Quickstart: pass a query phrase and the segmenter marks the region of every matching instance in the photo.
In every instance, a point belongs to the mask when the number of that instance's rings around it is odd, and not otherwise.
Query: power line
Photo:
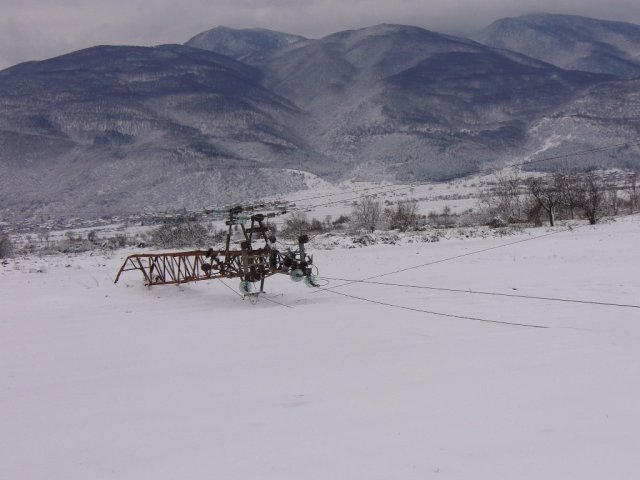
[[[290,309],[294,308],[293,306],[282,303],[279,302],[272,299],[263,294],[262,295],[263,296],[259,297],[270,302],[278,305],[283,307],[290,308]]]
[[[522,162],[506,166],[505,168],[517,167],[549,161],[591,154],[626,147],[636,146],[640,145],[640,142],[634,142],[630,143],[626,142],[625,143],[615,144],[603,146],[581,151],[541,158]]]
[[[509,297],[538,300],[574,303],[605,306],[629,308],[635,308],[640,309],[640,305],[612,303],[606,302],[584,300],[565,298],[538,296],[492,292],[470,290],[428,286],[408,284],[402,284],[386,282],[380,282],[364,280],[353,280],[320,276],[319,278],[326,280],[339,281],[344,281],[354,283],[358,283],[379,285],[431,290],[470,294]]]
[[[338,288],[362,281],[366,281],[375,279],[420,268],[450,261],[469,256],[518,244],[566,232],[569,229],[564,229],[547,233],[533,237],[519,240],[491,247],[437,260],[392,271],[364,278],[360,280],[348,281],[346,283],[332,287],[328,287],[326,290]]]
[[[356,197],[329,202],[322,204],[317,205],[299,206],[300,207],[310,207],[314,209],[317,208],[336,204],[351,201],[358,200],[362,198],[365,198],[378,195],[379,194],[389,193],[397,191],[415,187],[415,184],[408,184],[410,185],[394,186],[396,185],[391,186],[384,190],[377,192],[371,194],[363,195]]]
[[[259,298],[262,298],[270,302],[286,308],[294,308],[293,306],[287,305],[283,303],[281,303],[269,298],[265,295],[264,294]],[[218,278],[219,281],[227,288],[242,299],[244,300],[244,296],[235,290],[225,282],[222,279]]]
[[[319,288],[320,291],[325,291],[350,298],[371,303],[410,311],[452,318],[504,325],[543,329],[550,328],[542,325],[511,322],[494,320],[477,317],[451,314],[410,307],[403,305],[394,304],[352,295],[323,288]]]
[[[507,165],[500,168],[507,168],[518,167],[527,165],[577,156],[581,156],[593,153],[597,153],[618,148],[636,146],[640,145],[640,142],[624,142],[626,143],[612,144],[580,151],[531,160]],[[318,207],[331,205],[351,200],[355,200],[363,197],[374,196],[380,193],[387,193],[408,188],[414,187],[415,183],[410,185],[404,185],[397,188],[393,185],[385,187],[372,187],[356,190],[352,190],[353,193],[362,191],[366,191],[380,188],[384,190],[367,195],[350,199],[345,199],[318,205],[310,205],[309,207]],[[347,192],[339,192],[337,193],[327,194],[298,200],[301,201],[335,196],[344,194]]]
[[[415,187],[415,184],[401,185],[394,184],[374,187],[369,187],[361,189],[354,189],[342,192],[337,192],[304,198],[296,201],[303,201],[321,198],[333,197],[372,190],[380,190],[380,191],[369,194],[334,201],[321,204],[298,205],[288,210],[292,211],[307,208],[315,209],[321,207],[347,202],[378,195],[411,188]],[[162,212],[146,212],[142,215],[170,218],[192,215],[205,215],[207,212],[194,211],[180,212],[179,211],[170,213]],[[99,209],[88,209],[86,210],[73,212],[65,211],[64,215],[81,215],[89,213],[111,215]],[[268,204],[271,201],[265,200],[261,200],[253,203],[264,203]],[[133,216],[140,215],[133,213],[129,216]],[[116,217],[121,215],[112,215]]]
[[[382,186],[362,188],[363,189],[353,189],[342,192],[337,192],[326,194],[309,197],[298,199],[295,201],[304,201],[335,196],[349,194],[366,191],[377,189],[385,189],[396,185],[382,185]]]
[[[381,187],[373,187],[360,190],[354,190],[351,192],[364,191],[376,188],[383,188],[383,190],[373,193],[350,198],[343,199],[325,203],[316,205],[297,205],[293,208],[287,209],[290,211],[299,211],[303,209],[309,209],[314,210],[318,208],[361,199],[402,190],[415,187],[415,184],[410,184],[408,185],[400,185],[402,186],[393,185]],[[332,196],[344,195],[347,192],[341,192],[339,193],[329,194],[320,196],[317,198]],[[273,222],[271,223],[279,227],[284,226],[286,220],[279,222]],[[316,236],[321,235],[319,234],[315,235]]]
[[[230,286],[220,278],[218,278],[218,281],[224,285],[227,288],[242,299],[244,299],[242,295]]]
[[[636,146],[640,145],[640,142],[624,142],[626,143],[612,144],[580,151],[552,156],[543,158],[520,162],[504,166],[499,168],[495,167],[488,171],[497,171],[503,168],[523,167],[527,165],[541,163],[549,161],[597,153],[614,149],[626,147]],[[415,187],[415,184],[398,186],[391,186],[384,188],[380,191],[374,193],[346,199],[338,200],[316,205],[306,205],[296,206],[297,209],[308,208],[314,210],[318,208],[356,200],[363,198],[374,196],[380,194],[389,193]],[[345,192],[321,195],[314,197],[309,197],[305,200],[320,198],[332,197],[345,194]],[[352,192],[367,191],[372,189],[376,189],[379,187],[370,187],[359,190],[352,190]]]

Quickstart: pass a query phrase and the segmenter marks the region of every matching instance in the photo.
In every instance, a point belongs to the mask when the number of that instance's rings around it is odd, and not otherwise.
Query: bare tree
[[[618,193],[618,189],[614,184],[606,189],[606,203],[608,208],[609,214],[613,216],[617,216],[621,207],[622,199]]]
[[[596,224],[600,217],[603,209],[605,196],[605,188],[603,180],[593,172],[589,172],[584,178],[582,184],[582,202],[581,206],[587,219],[591,225]]]
[[[50,233],[49,229],[43,228],[38,233],[38,238],[40,241],[41,245],[45,245],[49,248],[50,238]]]
[[[539,203],[536,199],[530,196],[526,201],[524,209],[526,213],[526,217],[527,221],[537,227],[542,227],[542,208]]]
[[[296,238],[301,235],[308,232],[310,229],[310,224],[307,215],[303,212],[297,212],[293,211],[284,222],[283,228],[281,233],[284,238]]]
[[[574,219],[575,217],[575,211],[581,206],[582,198],[580,182],[580,178],[578,174],[574,172],[559,172],[554,175],[553,183],[560,193],[560,199],[562,207],[566,210],[569,215],[569,218]]]
[[[454,222],[452,216],[452,211],[450,206],[446,205],[445,205],[442,210],[441,216],[444,224],[445,228],[449,228],[452,227]]]
[[[542,178],[531,177],[526,180],[528,191],[538,204],[548,215],[550,226],[555,226],[556,210],[561,201],[561,195],[555,182],[547,185]]]
[[[387,215],[390,229],[397,229],[401,231],[405,231],[410,229],[416,227],[419,219],[417,205],[418,205],[416,200],[410,200],[408,201],[398,202],[394,209],[386,209],[385,214]]]
[[[366,230],[372,232],[376,229],[381,219],[382,209],[380,202],[369,196],[364,196],[353,206],[351,218],[351,228],[355,230]]]
[[[318,219],[313,217],[309,226],[309,230],[315,232],[320,232],[320,233],[324,231],[323,223]]]
[[[492,215],[496,216],[509,223],[515,223],[521,220],[523,211],[523,204],[520,195],[520,189],[522,180],[516,171],[510,174],[498,175],[495,186],[491,191],[489,196],[484,199],[484,203],[489,207],[489,211]]]
[[[630,214],[633,214],[634,210],[638,209],[639,204],[640,190],[637,185],[637,173],[634,173],[627,178],[627,186],[626,186],[629,196],[629,204]]]

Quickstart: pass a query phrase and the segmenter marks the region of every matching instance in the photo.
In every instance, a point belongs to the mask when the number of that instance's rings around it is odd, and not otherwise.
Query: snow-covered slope
[[[258,65],[265,71],[265,85],[294,102],[310,114],[297,129],[316,150],[352,165],[355,176],[370,180],[384,178],[415,179],[446,179],[473,172],[481,163],[498,160],[509,161],[522,154],[532,125],[553,114],[589,86],[605,82],[612,78],[584,72],[569,72],[520,54],[487,47],[467,39],[449,36],[412,26],[384,24],[361,29],[340,32],[315,41],[297,43],[278,50]]]
[[[571,15],[531,14],[513,18],[499,19],[472,38],[492,47],[509,49],[550,63],[563,68],[572,69],[630,77],[637,77],[640,73],[640,26],[631,23],[607,21]]]
[[[115,285],[111,281],[126,252],[110,256],[22,258],[0,267],[0,447],[3,477],[62,479],[218,478],[305,479],[350,478],[454,479],[633,478],[640,469],[640,391],[636,385],[640,370],[638,308],[472,294],[476,291],[639,305],[640,219],[634,215],[610,224],[564,230],[533,230],[520,237],[459,240],[313,252],[323,277],[359,279],[423,265],[375,279],[380,282],[461,289],[467,293],[356,283],[330,291],[314,291],[280,277],[268,282],[269,297],[252,306],[218,282],[149,289],[133,274]],[[364,299],[401,306],[405,309],[368,302]]]
[[[303,185],[281,169],[294,165],[299,169],[325,174],[340,171],[331,160],[318,161],[319,156],[305,148],[305,142],[292,131],[290,124],[298,123],[304,114],[293,104],[262,86],[258,69],[226,56],[180,45],[166,45],[152,48],[107,46],[95,47],[45,61],[22,64],[0,72],[0,209],[8,216],[29,216],[36,211],[41,215],[98,215],[140,211],[146,208],[190,208],[218,202],[241,202],[258,195],[286,191],[293,185],[298,188]]]
[[[305,41],[304,37],[260,28],[250,29],[236,29],[220,26],[194,36],[185,44],[195,48],[204,49],[235,58],[239,60],[251,62],[259,61],[272,52],[294,43]]]

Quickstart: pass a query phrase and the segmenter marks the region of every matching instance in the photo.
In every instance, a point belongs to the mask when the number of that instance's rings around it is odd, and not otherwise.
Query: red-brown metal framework
[[[280,252],[275,247],[275,237],[267,237],[268,227],[265,223],[266,219],[285,212],[264,214],[255,213],[243,218],[239,217],[242,212],[251,211],[264,206],[255,207],[235,207],[229,210],[227,223],[228,231],[224,250],[197,250],[181,252],[150,253],[134,254],[127,257],[114,280],[117,282],[124,271],[141,270],[147,286],[158,285],[177,284],[221,278],[240,278],[244,283],[244,293],[249,293],[248,282],[260,282],[260,292],[262,292],[265,278],[276,273],[287,273],[297,280],[307,276],[308,283],[314,284],[311,274],[313,261],[312,257],[306,254],[304,245],[308,240],[307,235],[299,236],[297,249]],[[234,225],[239,225],[244,239],[240,244],[240,250],[230,248]],[[254,248],[255,236],[265,243],[262,247]],[[243,223],[249,219],[251,223],[248,229]]]
[[[216,278],[209,269],[203,268],[207,263],[207,251],[197,250],[196,251],[165,253],[134,254],[127,257],[115,280],[116,283],[123,272],[134,270],[140,270],[144,276],[146,285],[175,284]]]

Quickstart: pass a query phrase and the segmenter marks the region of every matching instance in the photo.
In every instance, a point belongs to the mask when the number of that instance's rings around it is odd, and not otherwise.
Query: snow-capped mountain
[[[373,27],[337,33],[313,42],[293,45],[271,55],[261,67],[265,73],[265,85],[294,102],[310,114],[306,130],[300,133],[316,150],[349,163],[357,174],[368,177],[381,176],[409,179],[424,178],[445,178],[470,172],[486,161],[508,160],[517,155],[528,140],[529,127],[557,110],[589,86],[608,81],[610,77],[583,72],[569,72],[523,55],[491,48],[466,39],[444,35],[415,27],[395,25],[381,25]]]
[[[410,26],[384,24],[362,29],[340,32],[315,40],[273,31],[217,28],[196,36],[184,46],[134,47],[95,47],[45,61],[25,63],[0,72],[0,197],[4,211],[25,216],[34,212],[111,213],[153,208],[188,208],[222,202],[242,201],[301,186],[303,178],[290,170],[302,170],[330,178],[422,180],[448,178],[475,172],[485,163],[509,163],[538,156],[634,141],[639,137],[640,102],[636,81],[617,69],[569,70],[520,52]],[[592,160],[608,165],[631,166],[640,164],[638,148],[625,148]],[[631,58],[634,47],[626,24],[620,25],[627,38],[626,58]],[[565,23],[586,21],[578,17],[562,17]],[[594,45],[605,36],[594,29]]]
[[[493,47],[507,49],[533,57],[563,68],[632,77],[640,75],[640,26],[630,23],[606,21],[577,16],[544,14],[534,14],[511,18],[506,18],[498,20],[474,36],[475,40]]]
[[[0,175],[2,184],[0,199],[5,210],[84,213],[107,213],[138,210],[145,207],[164,208],[196,207],[226,200],[237,201],[263,193],[285,190],[292,185],[300,187],[300,179],[286,172],[272,171],[296,165],[319,174],[327,174],[331,160],[318,161],[289,127],[305,115],[294,104],[260,85],[261,74],[255,68],[218,54],[185,46],[170,45],[153,48],[133,47],[97,47],[41,62],[26,63],[0,72]]]
[[[295,43],[308,40],[303,37],[265,29],[236,29],[220,26],[199,34],[188,41],[184,45],[211,51],[247,62],[258,61],[274,51]]]

